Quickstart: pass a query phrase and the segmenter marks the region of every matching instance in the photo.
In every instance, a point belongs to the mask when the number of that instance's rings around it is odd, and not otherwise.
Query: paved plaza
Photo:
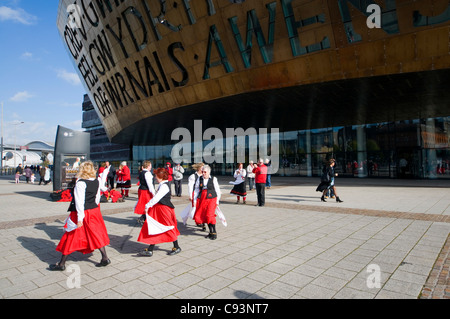
[[[59,261],[60,255],[55,249],[63,233],[63,222],[69,204],[50,201],[51,185],[15,184],[12,177],[0,177],[0,297],[4,299],[105,299],[114,298],[191,299],[385,299],[450,298],[449,274],[450,181],[367,179],[337,178],[336,187],[343,204],[331,200],[323,204],[316,190],[319,178],[272,178],[273,188],[266,190],[266,207],[256,207],[256,192],[250,190],[246,205],[235,204],[236,198],[229,194],[231,178],[221,177],[219,181],[223,192],[221,208],[227,218],[228,227],[218,223],[218,240],[205,239],[206,234],[191,220],[184,226],[179,213],[189,204],[185,176],[183,197],[174,197],[173,201],[179,222],[181,254],[168,257],[172,244],[157,245],[153,257],[140,257],[136,254],[147,246],[136,241],[141,228],[132,212],[137,200],[137,186],[133,186],[130,196],[124,203],[103,203],[101,208],[111,241],[106,250],[112,263],[104,268],[96,268],[95,264],[100,261],[100,253],[96,250],[92,255],[72,254],[67,263],[65,272],[50,272],[47,268],[49,264]],[[79,283],[74,279],[75,269],[79,274]]]

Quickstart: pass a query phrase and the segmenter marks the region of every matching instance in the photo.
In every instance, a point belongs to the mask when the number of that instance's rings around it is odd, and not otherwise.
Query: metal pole
[[[17,156],[16,151],[16,130],[17,124],[15,124],[14,127],[14,156],[13,154],[14,160],[14,171],[16,168],[16,154]]]
[[[17,166],[16,165],[16,144],[17,146],[16,139],[16,127],[19,125],[24,124],[24,122],[21,122],[13,124],[14,126],[14,170]]]

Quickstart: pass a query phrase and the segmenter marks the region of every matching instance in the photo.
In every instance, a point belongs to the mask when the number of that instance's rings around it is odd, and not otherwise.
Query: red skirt
[[[83,226],[70,232],[65,232],[60,241],[56,249],[64,255],[68,255],[76,251],[86,254],[92,253],[95,250],[103,247],[109,244],[110,242],[105,224],[101,214],[100,207],[98,207],[93,209],[85,211],[85,217],[83,221]],[[76,224],[78,223],[77,211],[75,211],[70,213],[71,220]]]
[[[153,197],[152,192],[151,194],[149,190],[144,190],[138,189],[138,201],[135,207],[134,212],[135,214],[144,215],[145,213],[145,206]]]
[[[173,229],[164,233],[156,235],[149,235],[148,232],[147,222],[145,222],[142,228],[138,238],[138,242],[147,243],[145,244],[154,245],[162,243],[172,242],[176,241],[180,233],[177,227],[177,221],[175,211],[174,209],[162,204],[157,204],[148,210],[148,215],[160,223],[166,226],[174,226]]]
[[[217,206],[217,198],[210,199],[206,198],[207,194],[207,190],[203,190],[200,197],[197,201],[197,205],[195,214],[194,219],[197,224],[204,224],[202,223],[211,224],[216,224],[216,213],[215,213]]]

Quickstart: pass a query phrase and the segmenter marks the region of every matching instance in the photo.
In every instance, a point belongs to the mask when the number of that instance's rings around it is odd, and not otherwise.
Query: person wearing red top
[[[121,193],[123,197],[129,197],[129,190],[131,187],[131,174],[126,161],[125,161],[120,164],[119,170],[117,172],[117,187],[121,187]]]
[[[253,172],[255,175],[255,183],[256,187],[258,204],[255,206],[261,206],[261,207],[265,205],[265,188],[267,176],[267,167],[264,163],[262,159],[259,159],[258,164],[254,164],[254,167]]]

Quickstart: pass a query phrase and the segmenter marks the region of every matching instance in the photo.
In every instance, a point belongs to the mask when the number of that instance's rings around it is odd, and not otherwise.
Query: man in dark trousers
[[[259,159],[258,164],[254,164],[254,165],[253,173],[255,173],[255,182],[257,195],[258,203],[256,206],[261,206],[261,207],[265,205],[265,190],[267,175],[267,167],[264,163],[262,159]]]
[[[105,164],[105,168],[106,170],[109,166],[109,171],[107,177],[107,185],[110,189],[114,189],[114,183],[116,172],[115,168],[109,163],[111,162],[106,161]]]

